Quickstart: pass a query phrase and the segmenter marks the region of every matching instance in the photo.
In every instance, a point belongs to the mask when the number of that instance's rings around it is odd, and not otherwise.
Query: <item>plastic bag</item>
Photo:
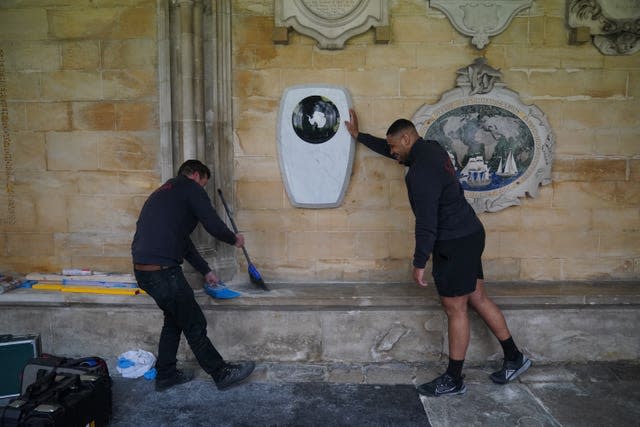
[[[116,368],[121,375],[126,378],[138,378],[144,375],[149,371],[155,372],[154,366],[156,359],[152,353],[139,349],[125,352],[120,355],[118,359],[118,363]],[[151,375],[147,375],[146,378]]]

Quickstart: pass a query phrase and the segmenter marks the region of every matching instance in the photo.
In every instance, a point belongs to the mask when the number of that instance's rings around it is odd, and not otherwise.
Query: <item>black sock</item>
[[[510,361],[515,361],[521,354],[514,342],[512,337],[510,337],[503,341],[499,341],[502,347],[504,352],[504,356],[505,360]]]
[[[454,360],[450,358],[449,359],[449,363],[446,374],[447,373],[448,374],[456,380],[460,379],[464,362],[464,358],[463,360]]]

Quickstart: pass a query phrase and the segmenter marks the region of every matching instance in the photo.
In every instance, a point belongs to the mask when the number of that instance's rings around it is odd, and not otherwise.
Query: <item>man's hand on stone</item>
[[[243,235],[241,234],[236,234],[236,241],[234,245],[239,248],[243,247],[245,243],[245,240]]]

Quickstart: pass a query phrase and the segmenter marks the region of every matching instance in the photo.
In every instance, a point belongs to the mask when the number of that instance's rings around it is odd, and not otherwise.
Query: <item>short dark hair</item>
[[[211,179],[211,172],[209,168],[198,160],[192,159],[184,162],[180,167],[178,171],[177,175],[183,175],[187,176],[191,175],[196,172],[202,177],[206,175],[207,179]]]
[[[415,125],[409,120],[403,118],[395,120],[388,129],[386,134],[387,136],[394,135],[402,131],[411,129],[415,129]]]

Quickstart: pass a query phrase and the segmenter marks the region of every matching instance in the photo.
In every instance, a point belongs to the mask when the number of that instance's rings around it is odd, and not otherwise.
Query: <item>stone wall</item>
[[[8,114],[8,133],[4,134],[0,215],[0,271],[56,271],[73,266],[110,271],[130,271],[130,242],[141,203],[159,181],[158,109],[156,24],[156,0],[60,1],[8,1],[0,3],[0,48],[3,54],[5,103]],[[13,181],[11,191],[5,191],[8,175]]]
[[[341,208],[317,210],[293,208],[287,198],[280,174],[276,149],[276,122],[281,93],[287,86],[316,82],[343,85],[351,92],[363,131],[381,135],[396,117],[411,117],[422,104],[438,102],[440,94],[454,86],[455,71],[482,54],[503,73],[503,82],[546,113],[557,138],[552,184],[543,188],[538,198],[523,200],[522,206],[480,215],[488,231],[485,268],[489,280],[554,280],[627,279],[640,277],[640,56],[603,56],[590,44],[569,47],[563,0],[535,0],[533,8],[518,15],[504,34],[494,37],[484,51],[477,51],[441,13],[429,8],[426,0],[390,0],[391,43],[377,45],[371,31],[349,40],[344,51],[319,50],[311,38],[291,32],[289,45],[274,45],[271,40],[274,20],[272,0],[233,0],[233,43],[236,221],[246,235],[250,256],[268,281],[409,281],[414,224],[403,182],[403,168],[358,146],[350,186]],[[0,45],[4,74],[0,81],[9,122],[3,135],[3,160],[0,170],[0,271],[55,271],[69,266],[111,271],[130,271],[129,245],[141,204],[160,179],[157,66],[157,0],[27,0],[5,0],[0,3]]]
[[[342,207],[336,209],[316,210],[293,208],[286,195],[278,165],[275,127],[281,94],[288,85],[323,83],[346,86],[352,95],[362,130],[383,136],[389,124],[398,117],[411,118],[420,105],[437,103],[441,94],[454,86],[455,71],[482,55],[503,72],[503,81],[529,104],[534,103],[546,113],[557,138],[552,185],[544,187],[537,199],[524,199],[522,205],[480,215],[488,231],[484,273],[489,280],[550,280],[629,279],[640,275],[640,56],[602,56],[593,45],[569,46],[563,0],[536,0],[533,7],[517,16],[505,32],[491,39],[491,43],[482,51],[475,50],[467,37],[458,34],[443,14],[429,8],[426,0],[390,1],[391,43],[376,44],[372,30],[349,40],[342,51],[318,50],[314,39],[292,32],[287,45],[274,45],[271,40],[273,25],[273,1],[234,1],[233,26],[235,125],[237,139],[235,176],[239,209],[238,223],[246,230],[248,244],[255,262],[266,276],[286,280],[351,281],[409,281],[413,244],[413,217],[408,206],[402,168],[359,145],[351,182]]]

